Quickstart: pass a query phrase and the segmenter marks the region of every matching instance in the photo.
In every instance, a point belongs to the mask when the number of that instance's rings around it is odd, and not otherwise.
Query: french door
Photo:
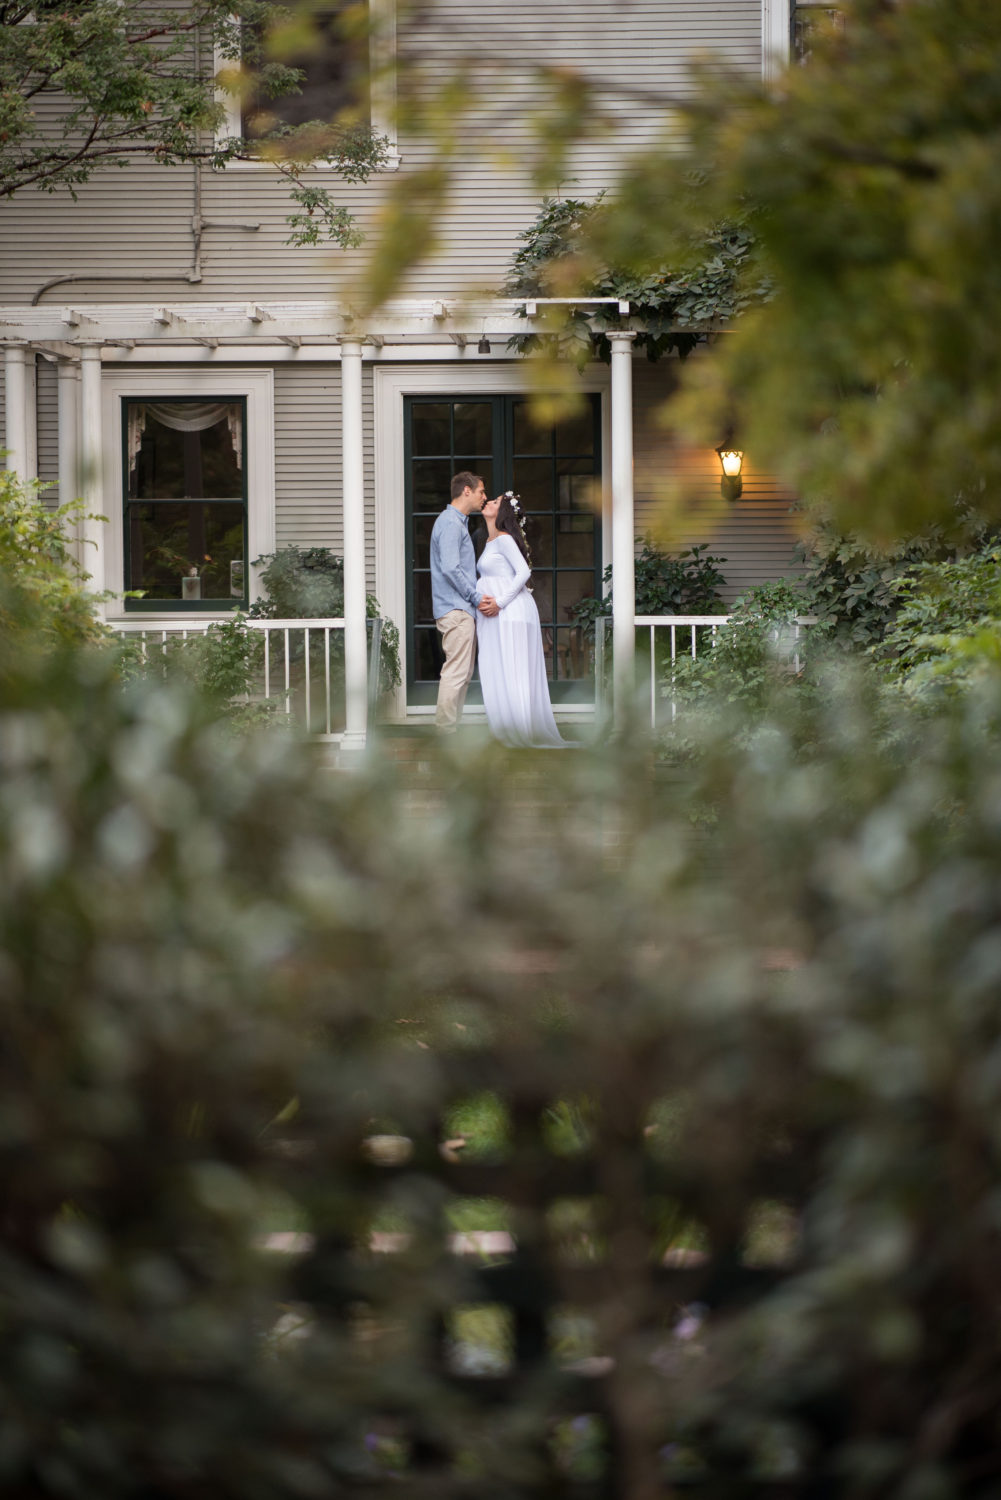
[[[521,396],[485,396],[469,399],[432,396],[406,396],[404,410],[408,664],[408,703],[434,702],[442,656],[431,604],[430,537],[435,519],[449,500],[451,475],[466,469],[483,476],[488,497],[512,488],[521,498],[533,568],[531,584],[540,615],[551,695],[554,702],[583,701],[593,698],[593,675],[580,629],[572,621],[574,603],[601,591],[600,481],[600,397],[589,395],[584,411],[552,426],[538,427],[531,422],[529,400]],[[485,522],[472,516],[469,527],[478,553],[485,537]],[[471,702],[480,698],[475,679],[468,694]]]

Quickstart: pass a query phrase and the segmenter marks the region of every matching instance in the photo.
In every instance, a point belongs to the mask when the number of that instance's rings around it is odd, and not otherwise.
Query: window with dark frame
[[[370,125],[370,112],[363,83],[368,73],[368,30],[346,25],[343,12],[353,8],[347,0],[325,0],[309,13],[310,25],[299,44],[288,46],[285,38],[275,60],[304,74],[297,92],[271,98],[262,90],[250,88],[241,100],[243,134],[250,140],[264,136],[283,126],[295,128],[316,120],[326,123],[349,111],[354,124]],[[268,58],[268,37],[257,32],[248,54],[260,47]]]
[[[845,13],[838,7],[825,3],[821,0],[794,0],[791,9],[791,46],[793,59],[800,63],[807,63],[811,57],[813,41],[821,27],[843,31],[846,23]]]
[[[142,598],[126,600],[126,607],[176,611],[247,606],[247,527],[246,398],[219,397],[215,399],[123,400],[124,514],[125,589],[142,593]]]

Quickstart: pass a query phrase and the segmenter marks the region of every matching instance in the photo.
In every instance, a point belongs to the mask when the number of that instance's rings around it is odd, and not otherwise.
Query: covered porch
[[[108,622],[118,628],[164,635],[202,628],[231,612],[231,606],[190,605],[186,613],[123,601],[128,579],[122,528],[122,404],[130,394],[169,399],[238,398],[244,402],[248,530],[246,561],[248,603],[261,592],[252,560],[276,546],[275,376],[285,371],[323,368],[334,373],[330,414],[337,463],[324,476],[330,514],[337,518],[344,565],[344,617],[323,622],[344,642],[344,726],[337,736],[348,750],[365,745],[373,710],[365,594],[374,587],[383,613],[403,628],[407,585],[403,527],[404,401],[414,392],[437,390],[490,393],[529,388],[524,362],[506,352],[507,339],[537,326],[546,309],[539,302],[395,303],[364,325],[337,303],[103,304],[0,308],[0,338],[4,345],[4,425],[8,467],[29,478],[40,472],[35,369],[40,359],[56,370],[59,499],[81,497],[87,516],[77,541],[94,591],[116,595],[103,606]],[[634,329],[611,332],[611,368],[598,367],[581,381],[601,403],[603,559],[611,566],[614,612],[609,640],[613,674],[604,706],[621,718],[634,691],[635,554],[633,362]],[[404,698],[394,716],[415,717]],[[325,463],[331,444],[320,453],[303,461]]]

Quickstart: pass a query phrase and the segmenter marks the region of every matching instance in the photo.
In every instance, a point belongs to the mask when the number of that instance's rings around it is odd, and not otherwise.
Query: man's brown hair
[[[454,475],[451,481],[451,500],[458,499],[465,489],[475,490],[482,481],[482,477],[469,471],[460,471]]]

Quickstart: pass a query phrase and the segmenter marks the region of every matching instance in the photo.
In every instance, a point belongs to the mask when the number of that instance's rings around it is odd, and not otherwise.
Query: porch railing
[[[663,692],[659,691],[661,674],[681,655],[688,655],[693,659],[714,647],[719,629],[730,622],[732,615],[635,616],[636,630],[648,634],[648,680],[642,683],[637,672],[637,691],[645,699],[649,693],[649,718],[651,730],[656,730],[662,717],[658,715],[658,703],[667,703],[671,723],[677,718],[678,705],[669,683]],[[596,710],[600,715],[607,706],[611,632],[611,618],[598,617],[595,623],[595,676]],[[787,651],[791,670],[798,673],[802,664],[800,651],[804,628],[816,622],[814,616],[801,616],[788,625],[776,626],[771,633],[776,642],[787,632],[792,632]]]
[[[332,643],[343,644],[344,617],[300,619],[246,619],[246,628],[263,636],[263,656],[254,690],[247,695],[248,700],[282,704],[282,712],[291,717],[299,710],[306,733],[326,738],[338,738],[341,731],[334,726],[343,719],[343,673],[332,669]],[[139,638],[142,660],[147,661],[158,651],[165,657],[172,645],[206,633],[218,620],[160,621],[136,620],[110,622],[118,634]],[[379,617],[368,619],[368,697],[371,710],[379,697],[380,665],[383,620]]]

